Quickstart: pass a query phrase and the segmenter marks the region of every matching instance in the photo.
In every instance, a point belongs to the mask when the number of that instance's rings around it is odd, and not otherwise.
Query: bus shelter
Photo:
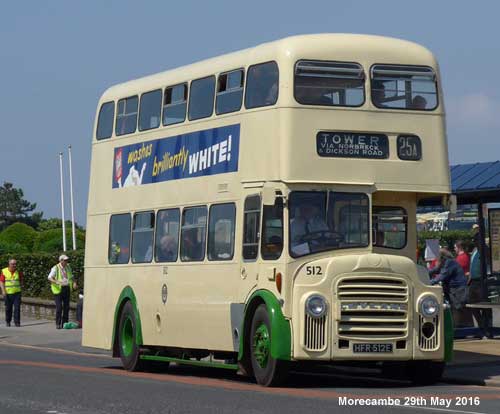
[[[481,272],[481,300],[474,303],[468,303],[467,307],[471,309],[478,309],[490,329],[490,334],[496,335],[500,334],[500,330],[494,314],[500,314],[500,209],[492,207],[491,203],[500,203],[500,161],[488,162],[454,165],[450,167],[452,193],[457,197],[457,205],[477,205],[480,262]],[[462,336],[478,334],[477,328],[458,328],[455,336]]]

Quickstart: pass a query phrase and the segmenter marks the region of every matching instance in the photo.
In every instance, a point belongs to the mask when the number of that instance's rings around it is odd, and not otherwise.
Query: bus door
[[[250,194],[245,198],[244,205],[243,231],[242,250],[242,261],[240,267],[240,273],[241,281],[239,285],[239,302],[244,303],[249,294],[258,283],[259,265],[259,251],[261,227],[261,198],[260,194]]]
[[[258,286],[263,286],[265,280],[271,279],[277,271],[273,261],[278,259],[282,254],[284,242],[283,225],[283,199],[280,197],[276,197],[274,205],[262,205],[261,197],[258,195],[251,195],[246,198],[244,212],[243,247],[243,260],[240,273],[243,283],[241,283],[240,296],[244,300],[252,290]],[[259,244],[260,246],[260,260],[259,259]]]

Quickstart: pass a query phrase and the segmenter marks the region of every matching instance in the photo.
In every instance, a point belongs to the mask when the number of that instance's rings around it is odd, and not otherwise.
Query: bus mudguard
[[[130,301],[134,309],[136,328],[137,326],[136,335],[136,342],[138,346],[143,344],[141,321],[136,298],[134,292],[130,286],[126,286],[122,291],[120,295],[116,304],[114,316],[113,333],[112,339],[113,349],[114,350],[115,341],[116,337],[115,336],[120,317],[121,310],[126,301]]]
[[[291,360],[291,330],[289,321],[283,315],[280,304],[274,294],[266,290],[258,290],[252,294],[245,307],[245,312],[242,330],[242,335],[240,335],[238,360],[241,360],[244,355],[244,345],[247,338],[247,333],[249,330],[252,322],[253,312],[260,303],[265,303],[271,322],[271,356],[275,359],[283,360],[287,361]]]

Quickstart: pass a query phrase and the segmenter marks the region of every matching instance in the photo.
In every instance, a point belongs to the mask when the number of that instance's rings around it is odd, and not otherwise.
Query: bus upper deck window
[[[162,93],[161,88],[141,95],[140,103],[139,120],[139,131],[142,131],[152,129],[159,127],[160,123],[161,108],[162,98]]]
[[[188,87],[186,83],[165,88],[163,114],[163,125],[165,126],[184,122],[186,117]]]
[[[430,67],[418,66],[388,65],[374,65],[371,70],[371,94],[373,103],[377,108],[396,109],[423,110],[432,110],[436,108],[438,104],[436,77],[434,70]]]
[[[215,76],[210,76],[205,78],[192,81],[191,84],[188,115],[189,120],[193,120],[210,117],[213,112],[215,89]]]
[[[277,101],[278,96],[279,72],[276,62],[268,62],[251,66],[248,70],[245,100],[245,107],[249,109],[252,108],[274,105]]]
[[[111,137],[113,130],[114,112],[115,106],[115,102],[107,102],[102,105],[99,112],[96,136],[98,140],[109,138]]]
[[[236,70],[231,72],[222,74],[219,76],[218,81],[216,103],[216,111],[217,115],[238,111],[240,110],[242,104],[243,92],[243,80],[244,74],[243,70]]]
[[[365,91],[364,87],[365,79],[363,68],[358,63],[347,63],[303,60],[296,63],[295,70],[294,95],[297,102],[309,105],[338,106],[345,106],[354,107],[361,106],[365,100]]]
[[[116,122],[115,133],[117,136],[132,133],[136,131],[137,120],[138,100],[137,96],[126,98],[118,101],[118,106]]]

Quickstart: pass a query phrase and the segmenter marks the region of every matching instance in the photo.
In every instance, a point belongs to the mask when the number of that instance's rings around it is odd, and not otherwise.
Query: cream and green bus
[[[443,100],[438,64],[429,50],[411,42],[384,37],[343,34],[322,34],[291,37],[113,86],[103,94],[98,104],[93,139],[86,240],[83,345],[112,351],[127,370],[138,370],[158,361],[222,367],[255,377],[258,383],[267,386],[283,382],[289,369],[301,363],[364,363],[397,370],[415,382],[436,382],[450,353],[450,338],[445,338],[446,312],[440,286],[429,286],[426,270],[416,265],[416,204],[425,197],[445,197],[450,191]]]

